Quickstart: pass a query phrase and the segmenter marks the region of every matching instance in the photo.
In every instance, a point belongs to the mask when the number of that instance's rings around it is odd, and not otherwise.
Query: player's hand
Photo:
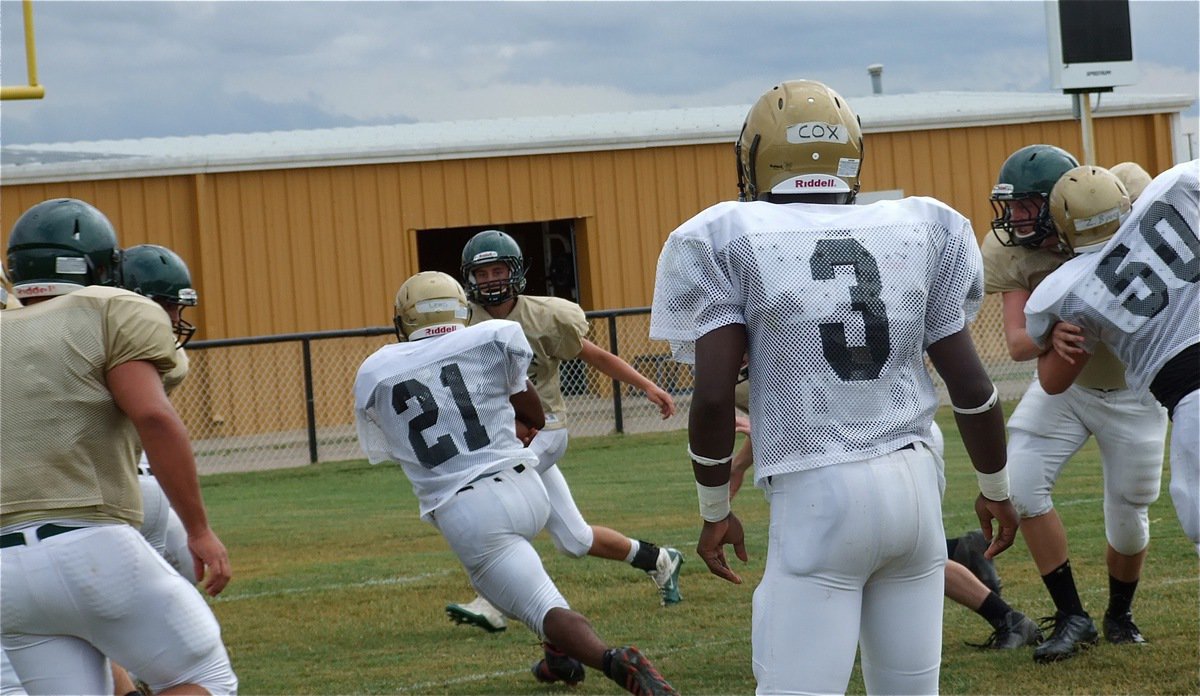
[[[522,443],[524,447],[528,447],[533,439],[540,431],[527,425],[522,421],[518,419],[515,423],[516,434],[518,438]]]
[[[193,557],[195,577],[203,579],[202,584],[206,593],[215,597],[222,591],[231,579],[232,569],[225,547],[210,527],[205,529],[200,534],[188,537],[188,547]]]
[[[662,418],[665,419],[675,414],[676,410],[674,402],[670,394],[653,384],[650,389],[645,392],[648,399],[658,407]]]
[[[718,522],[704,522],[696,550],[700,558],[704,561],[711,573],[735,584],[741,584],[742,580],[728,565],[724,549],[725,544],[732,544],[738,558],[744,562],[748,561],[742,524],[735,514],[731,512],[728,517]]]
[[[975,502],[975,509],[983,534],[990,544],[984,555],[987,559],[992,559],[1014,544],[1019,523],[1019,516],[1011,500],[993,501],[979,494]],[[993,535],[992,520],[998,522],[998,528]]]
[[[1057,354],[1070,364],[1075,364],[1075,357],[1086,352],[1083,346],[1085,339],[1081,327],[1059,320],[1052,329],[1051,341],[1053,348]]]

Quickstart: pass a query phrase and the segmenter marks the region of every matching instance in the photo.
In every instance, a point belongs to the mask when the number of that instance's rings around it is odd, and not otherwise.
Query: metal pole
[[[623,420],[621,390],[621,383],[616,379],[612,379],[613,399],[615,428],[618,433],[623,433]],[[608,323],[610,338],[610,350],[614,355],[618,355],[618,346],[616,316],[611,314],[608,318]]]
[[[318,449],[316,427],[315,411],[310,340],[305,338],[302,343],[303,368],[306,405],[306,413],[310,461],[313,465],[318,462]]]
[[[1082,92],[1078,96],[1081,108],[1081,118],[1083,149],[1083,164],[1090,165],[1096,165],[1094,133],[1090,97],[1090,93],[1086,92]]]

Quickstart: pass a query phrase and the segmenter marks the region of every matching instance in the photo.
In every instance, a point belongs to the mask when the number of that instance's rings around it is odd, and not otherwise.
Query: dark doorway
[[[539,222],[418,230],[417,239],[419,268],[423,271],[433,270],[445,272],[462,281],[460,268],[462,248],[474,234],[487,229],[499,229],[513,237],[521,247],[526,265],[527,294],[562,297],[578,303],[579,296],[575,257],[574,223],[571,219]]]

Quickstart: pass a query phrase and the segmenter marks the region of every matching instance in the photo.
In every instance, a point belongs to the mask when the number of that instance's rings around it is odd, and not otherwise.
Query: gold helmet
[[[401,286],[396,295],[394,323],[399,340],[416,340],[443,335],[466,325],[469,315],[467,299],[462,287],[456,279],[442,272],[429,271],[418,273],[410,278]]]
[[[1131,210],[1129,195],[1121,181],[1108,170],[1096,166],[1084,165],[1072,169],[1063,174],[1051,191],[1049,202],[1052,217],[1062,246],[1071,254],[1097,250],[1114,235]]]
[[[778,84],[759,98],[748,113],[736,146],[740,200],[759,200],[770,194],[786,195],[828,193],[845,193],[846,203],[852,202],[859,189],[859,175],[863,149],[860,121],[843,98],[836,92],[820,82],[805,80],[794,80]]]
[[[1129,195],[1130,203],[1135,202],[1152,179],[1145,169],[1135,162],[1127,161],[1113,166],[1110,170],[1124,185]]]

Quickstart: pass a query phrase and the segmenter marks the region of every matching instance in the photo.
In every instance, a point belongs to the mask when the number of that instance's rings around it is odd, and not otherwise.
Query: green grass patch
[[[615,694],[623,691],[594,671],[575,689],[536,684],[528,670],[541,653],[535,635],[514,621],[505,633],[493,635],[452,624],[444,617],[444,604],[473,598],[464,572],[438,532],[417,518],[417,503],[399,466],[350,461],[295,469],[206,476],[202,482],[212,522],[230,551],[236,576],[215,607],[244,694]],[[751,596],[764,568],[768,509],[761,494],[747,487],[734,504],[746,527],[750,562],[734,565],[746,583],[736,587],[709,575],[693,552],[700,524],[684,432],[574,439],[561,465],[587,521],[685,551],[681,606],[660,608],[655,586],[643,573],[619,562],[561,557],[544,533],[534,540],[546,567],[574,608],[589,617],[608,643],[638,645],[684,694],[751,694],[755,687],[750,665]],[[1194,694],[1200,692],[1197,556],[1180,530],[1168,493],[1165,471],[1161,498],[1151,509],[1152,543],[1133,610],[1147,646],[1100,646],[1068,662],[1043,667],[1032,662],[1031,649],[987,653],[964,645],[985,639],[991,628],[973,612],[946,601],[941,691],[958,694]],[[1066,468],[1054,498],[1069,532],[1073,567],[1085,606],[1098,620],[1107,602],[1100,461],[1093,442]],[[943,514],[948,535],[957,536],[976,524],[971,504],[978,489],[951,417],[938,417],[947,437],[947,487]],[[1033,618],[1051,614],[1054,609],[1022,540],[997,560],[1007,601]],[[849,692],[864,693],[857,669]]]

